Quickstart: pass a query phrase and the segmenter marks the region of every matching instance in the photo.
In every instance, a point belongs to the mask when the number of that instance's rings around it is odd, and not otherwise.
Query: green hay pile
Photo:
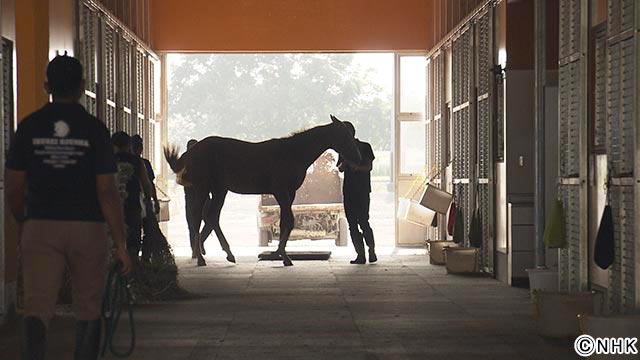
[[[152,240],[156,247],[149,258],[144,259],[137,264],[133,275],[131,291],[134,303],[139,304],[164,301],[181,300],[194,298],[194,295],[180,287],[178,279],[178,271],[173,254],[169,245],[164,237]]]
[[[141,261],[135,265],[131,291],[134,297],[134,302],[138,304],[161,301],[180,300],[194,297],[189,293],[180,287],[178,280],[178,270],[172,250],[160,228],[156,216],[148,216],[145,220],[143,244],[143,255]],[[154,214],[150,202],[146,202],[146,214]]]

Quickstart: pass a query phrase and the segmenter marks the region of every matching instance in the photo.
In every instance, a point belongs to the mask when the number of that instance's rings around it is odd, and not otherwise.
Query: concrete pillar
[[[46,66],[49,60],[49,2],[40,0],[19,0],[16,4],[16,47],[18,64],[18,91],[17,95],[18,103],[18,119],[20,120],[43,105],[48,101],[48,97],[43,88]]]
[[[534,63],[535,79],[535,126],[534,130],[535,144],[535,179],[534,202],[535,263],[536,267],[545,267],[545,246],[543,241],[545,222],[545,97],[546,75],[546,0],[536,0],[535,7],[535,59]]]

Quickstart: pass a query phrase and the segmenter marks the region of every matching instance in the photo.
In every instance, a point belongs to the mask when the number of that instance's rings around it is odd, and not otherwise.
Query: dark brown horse
[[[291,266],[292,263],[285,250],[288,238],[294,226],[294,217],[291,207],[298,189],[303,182],[308,167],[327,149],[333,149],[349,160],[359,161],[360,155],[353,136],[340,120],[331,114],[332,123],[297,133],[285,138],[275,139],[257,143],[252,143],[229,138],[215,137],[205,138],[179,157],[177,149],[165,149],[164,154],[172,170],[193,186],[196,194],[196,206],[203,209],[203,219],[205,223],[196,242],[200,248],[197,252],[199,266],[207,265],[203,256],[203,242],[214,230],[223,249],[227,254],[227,261],[236,262],[219,224],[220,214],[227,192],[230,191],[241,194],[273,194],[281,209],[280,240],[276,253],[282,258],[285,266]],[[210,193],[213,197],[207,202]]]

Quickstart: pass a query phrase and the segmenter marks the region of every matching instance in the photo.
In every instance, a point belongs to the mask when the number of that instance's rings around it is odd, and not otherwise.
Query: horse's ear
[[[336,123],[340,123],[341,121],[338,119],[332,114],[330,114],[330,119],[331,117],[332,122]]]

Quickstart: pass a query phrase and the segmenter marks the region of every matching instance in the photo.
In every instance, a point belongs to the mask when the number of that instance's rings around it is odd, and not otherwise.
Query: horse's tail
[[[174,146],[170,147],[165,145],[164,150],[164,155],[172,171],[177,174],[181,172],[184,168],[184,159],[179,156],[179,152],[178,148]]]

